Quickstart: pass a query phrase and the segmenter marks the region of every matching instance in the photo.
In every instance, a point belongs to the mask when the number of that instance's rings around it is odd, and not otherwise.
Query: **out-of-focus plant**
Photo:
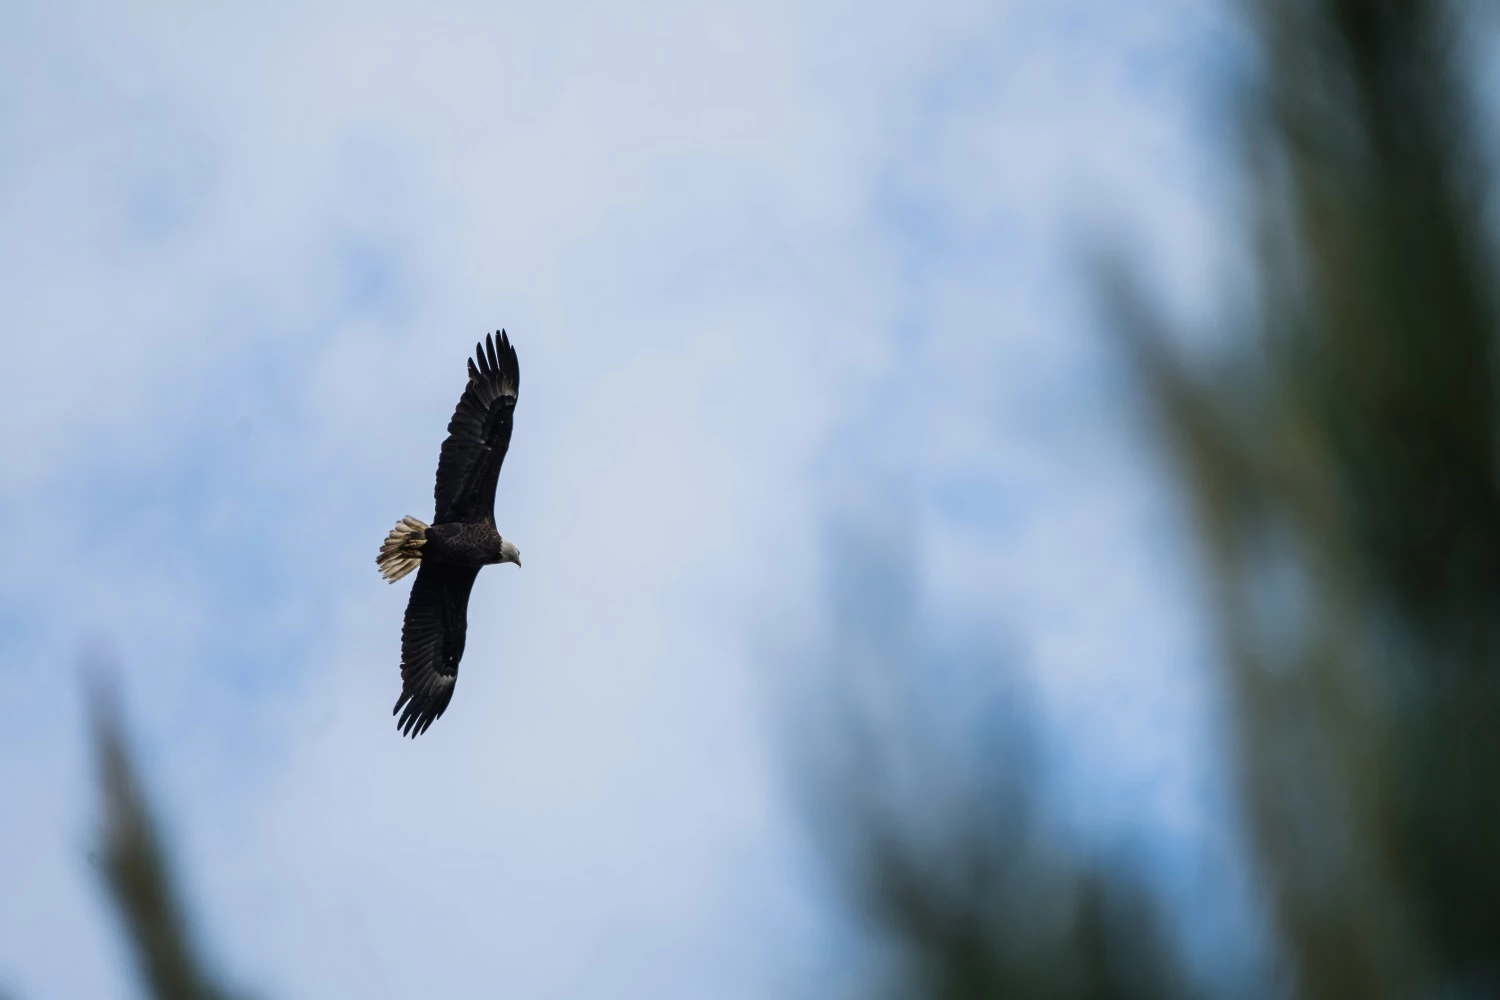
[[[92,730],[103,810],[100,834],[99,861],[109,895],[132,950],[145,993],[157,1000],[227,1000],[234,995],[222,986],[199,951],[164,844],[144,794],[128,745],[113,690],[96,674],[89,689]]]
[[[1210,566],[1238,728],[1238,763],[1262,881],[1291,983],[1305,997],[1497,995],[1500,991],[1500,794],[1491,767],[1500,757],[1500,431],[1495,280],[1500,275],[1486,211],[1489,190],[1469,71],[1484,24],[1477,9],[1437,0],[1266,0],[1254,7],[1265,59],[1265,81],[1250,102],[1245,138],[1259,222],[1259,303],[1244,318],[1241,352],[1215,370],[1197,370],[1164,348],[1156,319],[1125,295],[1117,301],[1191,496]]]
[[[1489,180],[1473,92],[1475,56],[1491,28],[1478,6],[1440,0],[1263,0],[1247,3],[1262,61],[1240,109],[1256,275],[1216,358],[1179,348],[1124,268],[1113,269],[1108,302],[1194,511],[1222,642],[1241,808],[1276,961],[1268,991],[1305,998],[1500,997],[1500,514],[1500,401]],[[1174,996],[1187,980],[1172,950],[1123,978],[1111,957],[1151,948],[1140,906],[1078,908],[1053,932],[1056,901],[1129,897],[1107,870],[1039,861],[1026,831],[1028,790],[976,795],[965,803],[918,795],[883,813],[863,805],[896,769],[934,765],[919,752],[896,767],[865,767],[847,795],[851,817],[831,845],[856,912],[893,951],[907,955],[905,993],[931,997]],[[892,671],[919,674],[927,665],[911,654]],[[1220,982],[1201,991],[1227,996],[1243,984]]]
[[[879,997],[963,1000],[997,997],[1052,998],[1171,998],[1197,996],[1201,990],[1173,947],[1168,925],[1144,886],[1101,858],[1084,856],[1039,801],[1034,781],[1046,762],[1040,740],[1030,724],[1029,697],[1019,677],[1005,670],[1009,652],[988,637],[936,624],[922,612],[913,568],[899,547],[901,516],[861,526],[859,516],[838,518],[830,530],[830,633],[815,657],[832,668],[810,674],[828,686],[799,701],[792,771],[819,855],[827,860],[832,888],[854,915],[864,970],[843,988]]]

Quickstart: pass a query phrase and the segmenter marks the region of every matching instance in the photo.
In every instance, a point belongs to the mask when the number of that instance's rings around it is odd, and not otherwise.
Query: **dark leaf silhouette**
[[[129,750],[115,695],[100,673],[91,677],[89,700],[93,739],[103,808],[99,863],[108,892],[135,956],[137,967],[147,994],[159,1000],[227,1000],[235,996],[219,985],[197,947],[165,846],[148,805]]]
[[[1474,40],[1493,30],[1476,6],[1425,0],[1267,0],[1246,4],[1263,52],[1262,76],[1244,97],[1241,135],[1258,258],[1252,300],[1230,320],[1230,345],[1215,357],[1182,350],[1125,266],[1107,271],[1107,323],[1119,331],[1195,515],[1227,666],[1223,680],[1234,723],[1238,791],[1277,961],[1253,994],[1318,998],[1500,995],[1500,801],[1488,763],[1500,759],[1500,420],[1494,279],[1500,272],[1485,215],[1490,190],[1470,82]],[[1025,784],[995,826],[938,797],[907,799],[900,814],[870,813],[860,792],[844,795],[849,835],[835,853],[862,858],[846,891],[854,913],[924,967],[913,996],[1171,996],[1184,981],[1169,950],[1136,981],[1120,977],[1109,955],[1138,954],[1147,920],[1140,905],[1098,906],[1093,899],[1131,899],[1120,873],[1068,861],[1046,878],[1026,830]],[[1061,896],[1082,915],[1039,949],[1035,928]],[[911,851],[904,832],[915,814],[949,832],[926,857]],[[927,664],[910,655],[890,671],[919,675]],[[1245,984],[1223,981],[1209,992],[1233,996]],[[949,765],[927,761],[934,783]]]

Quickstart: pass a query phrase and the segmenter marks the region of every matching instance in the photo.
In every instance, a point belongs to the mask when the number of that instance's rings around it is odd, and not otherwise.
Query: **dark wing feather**
[[[468,599],[479,568],[424,562],[419,569],[410,594],[402,631],[402,693],[393,709],[393,715],[405,709],[397,723],[403,735],[419,736],[445,711],[452,697],[458,666],[465,647]]]
[[[448,436],[442,444],[435,486],[435,523],[492,517],[497,479],[510,442],[519,382],[518,359],[503,329],[497,341],[487,334],[485,344],[476,344],[475,358],[468,361],[469,380],[448,427]]]

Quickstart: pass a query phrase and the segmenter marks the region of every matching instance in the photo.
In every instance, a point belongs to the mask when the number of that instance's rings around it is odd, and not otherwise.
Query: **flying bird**
[[[435,484],[435,513],[431,526],[409,515],[400,519],[383,543],[376,561],[383,577],[393,583],[417,569],[404,617],[401,659],[402,691],[391,714],[401,713],[397,726],[402,735],[420,736],[441,716],[450,703],[466,639],[468,599],[477,574],[482,566],[509,562],[521,565],[519,551],[496,528],[493,509],[498,476],[510,443],[520,375],[516,353],[503,329],[497,338],[488,335],[468,363],[469,380],[455,410],[441,449]]]

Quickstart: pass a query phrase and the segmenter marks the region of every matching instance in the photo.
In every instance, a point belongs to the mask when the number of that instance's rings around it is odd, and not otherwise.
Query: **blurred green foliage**
[[[1267,0],[1247,5],[1263,62],[1240,108],[1255,267],[1252,293],[1211,356],[1171,333],[1122,265],[1107,268],[1108,303],[1194,511],[1223,649],[1239,798],[1274,958],[1257,984],[1192,974],[1119,870],[1073,862],[1039,868],[1024,832],[1028,793],[921,803],[839,828],[828,849],[840,859],[849,900],[880,942],[907,959],[877,993],[950,998],[1286,995],[1311,998],[1500,997],[1500,783],[1492,769],[1500,759],[1500,445],[1490,189],[1472,84],[1486,10],[1431,0]],[[928,758],[937,723],[885,730],[885,744],[907,743],[905,767]],[[840,775],[854,809],[884,777]],[[953,836],[935,851],[920,833],[936,810]],[[1067,919],[1050,921],[1060,899]]]
[[[1162,349],[1145,312],[1124,303],[1122,313],[1192,498],[1211,567],[1237,722],[1241,789],[1267,898],[1291,980],[1301,995],[1321,998],[1500,994],[1500,802],[1489,763],[1500,758],[1500,494],[1494,256],[1482,146],[1469,75],[1483,12],[1441,2],[1268,1],[1256,10],[1268,71],[1246,129],[1258,210],[1261,298],[1244,340],[1254,359],[1233,358],[1218,372],[1197,372]],[[1290,594],[1296,613],[1267,613],[1268,589]]]
[[[96,677],[90,690],[92,728],[103,809],[101,827],[100,862],[105,883],[132,951],[146,994],[160,1000],[229,1000],[233,995],[218,984],[198,948],[164,844],[146,800],[128,748],[113,691]]]

